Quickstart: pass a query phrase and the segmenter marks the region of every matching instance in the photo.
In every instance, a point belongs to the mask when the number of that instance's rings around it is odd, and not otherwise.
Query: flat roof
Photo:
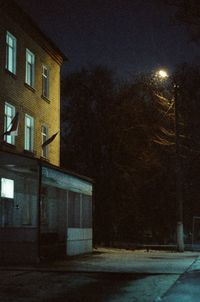
[[[17,156],[21,158],[26,158],[24,159],[35,161],[38,165],[43,166],[49,168],[51,168],[58,171],[81,179],[87,181],[91,183],[95,183],[95,181],[91,178],[90,177],[79,174],[70,170],[68,170],[65,168],[56,166],[42,159],[36,158],[37,157],[32,157],[27,155],[15,152],[4,150],[0,149],[0,153],[2,153],[9,156]]]

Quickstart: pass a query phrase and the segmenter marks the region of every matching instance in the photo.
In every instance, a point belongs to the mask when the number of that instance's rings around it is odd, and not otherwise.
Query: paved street
[[[98,249],[91,255],[72,258],[61,262],[56,262],[49,264],[44,264],[37,267],[25,267],[11,268],[1,267],[0,274],[0,302],[7,302],[77,302],[81,301],[110,302],[132,302],[137,301],[141,302],[168,301],[172,300],[160,300],[161,296],[168,291],[174,283],[177,285],[172,287],[172,291],[180,285],[179,278],[183,272],[191,266],[197,258],[198,253],[187,252],[183,253],[150,251],[148,254],[145,250],[137,251],[132,251],[112,249]],[[175,282],[178,278],[177,284]]]
[[[190,268],[189,268],[185,274],[183,274],[166,294],[163,298],[161,302],[175,302],[179,301],[184,302],[195,302],[200,301],[200,259],[198,258]]]

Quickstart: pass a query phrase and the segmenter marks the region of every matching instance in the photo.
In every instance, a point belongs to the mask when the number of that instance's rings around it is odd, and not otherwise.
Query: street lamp
[[[158,70],[156,73],[156,77],[157,76],[162,79],[165,79],[169,77],[168,73],[166,73],[168,72],[163,69],[160,69],[162,70]]]
[[[175,118],[175,144],[176,166],[176,191],[177,213],[177,247],[179,252],[183,252],[184,250],[184,243],[183,222],[183,202],[182,181],[181,161],[180,150],[180,131],[178,109],[178,87],[179,87],[175,79],[172,79],[172,81],[174,89],[174,96]],[[164,70],[159,70],[156,74],[156,76],[163,80],[169,77],[168,73]]]

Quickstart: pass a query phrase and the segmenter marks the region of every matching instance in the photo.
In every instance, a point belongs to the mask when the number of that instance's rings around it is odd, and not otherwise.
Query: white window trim
[[[49,136],[48,138],[48,127],[44,124],[42,124],[41,126],[41,131],[42,141],[42,145],[47,139],[48,141]],[[43,148],[42,149],[42,157],[46,158],[47,160],[48,156],[48,145]],[[43,129],[43,127],[45,127],[47,132],[46,135],[46,140],[45,141],[43,140],[44,136],[43,134],[45,133],[42,131]],[[45,154],[46,151],[46,156]]]
[[[31,116],[27,114],[25,114],[24,130],[24,148],[26,151],[33,152],[34,150],[34,118]],[[31,125],[31,130],[32,134],[31,139],[31,144],[30,148],[27,148],[27,126],[26,119],[28,118],[30,119],[32,124]]]
[[[33,88],[34,88],[35,82],[35,54],[28,49],[27,47],[26,49],[26,62],[25,79],[25,83]],[[28,73],[28,69],[29,63],[32,67],[32,74],[30,74],[30,78],[32,78],[32,81],[29,81]],[[32,62],[28,62],[28,55],[30,55],[32,60]]]
[[[49,69],[46,65],[42,65],[42,96],[43,96],[48,99],[49,97]],[[47,93],[45,93],[44,78],[47,80]],[[46,70],[47,72],[47,76],[44,71]]]
[[[5,113],[6,106],[11,108],[11,109],[13,112],[11,119],[12,122],[12,120],[15,116],[16,112],[16,110],[15,106],[14,106],[7,102],[5,102],[4,109],[4,132],[8,131],[9,130],[10,130],[11,125],[11,121],[9,125],[5,124],[5,120],[6,112]],[[5,135],[4,137],[4,141],[8,143],[8,144],[15,145],[15,136]],[[11,142],[9,142],[9,139],[11,139]]]
[[[16,65],[17,49],[17,41],[16,37],[12,35],[8,30],[6,33],[6,64],[5,68],[10,72],[16,75]],[[13,69],[9,69],[9,58],[8,51],[9,47],[11,47],[7,41],[8,36],[9,37],[13,40],[13,60],[12,65],[13,63]]]

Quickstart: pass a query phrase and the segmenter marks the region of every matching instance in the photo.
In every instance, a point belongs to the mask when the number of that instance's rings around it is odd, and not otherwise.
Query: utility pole
[[[179,252],[184,252],[184,241],[183,222],[183,201],[182,178],[181,156],[180,151],[180,129],[179,116],[178,112],[179,112],[178,91],[179,87],[175,81],[174,84],[174,96],[175,116],[175,147],[176,173],[176,193],[177,213],[177,248]]]
[[[180,133],[179,112],[180,112],[179,108],[179,104],[178,95],[179,87],[175,79],[172,78],[172,81],[174,89],[174,96],[175,118],[174,126],[175,132],[175,159],[176,165],[175,169],[176,185],[176,202],[177,216],[176,214],[177,220],[177,248],[179,252],[184,252],[184,242],[183,221],[183,185],[182,187],[183,179],[182,174],[181,155],[180,148],[181,144],[180,139]],[[159,70],[155,75],[161,79],[165,79],[169,77],[168,73],[164,70]]]

